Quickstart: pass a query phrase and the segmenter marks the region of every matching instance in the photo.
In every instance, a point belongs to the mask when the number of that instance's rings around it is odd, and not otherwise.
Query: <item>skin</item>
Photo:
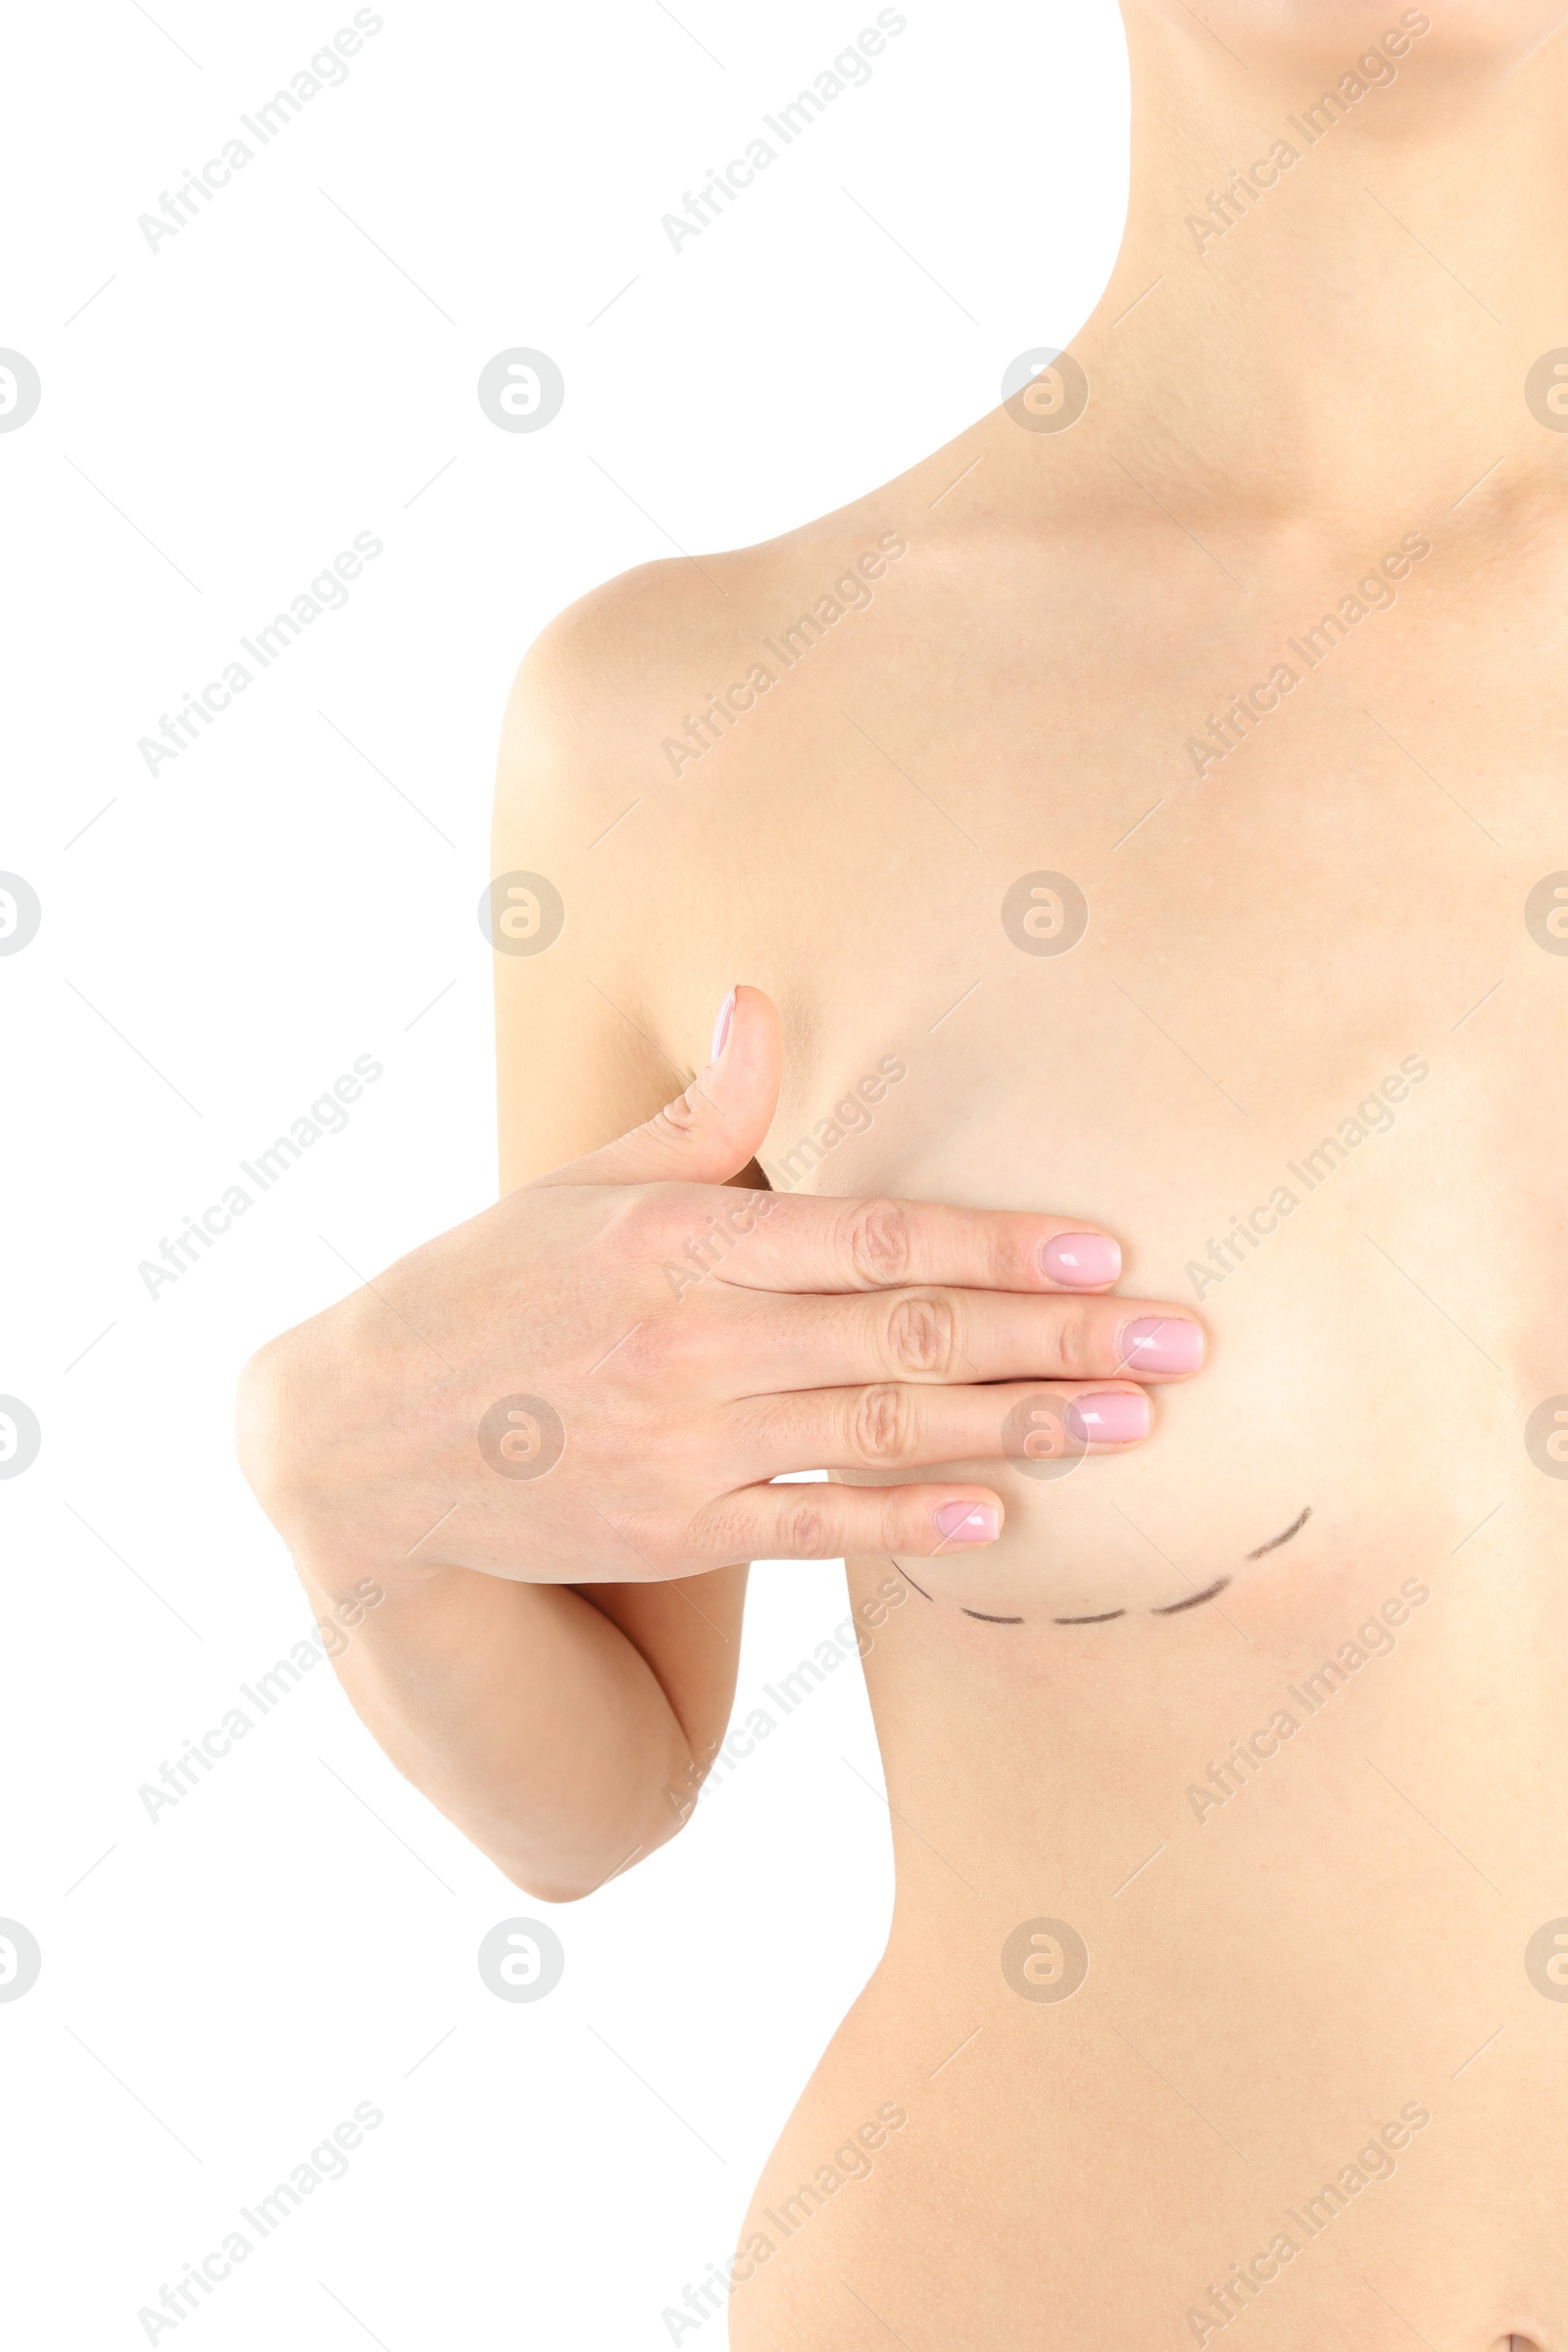
[[[568,918],[547,955],[497,957],[503,1185],[527,1187],[263,1355],[245,1384],[246,1463],[324,1608],[370,1575],[385,1589],[338,1663],[351,1696],[400,1766],[531,1891],[580,1894],[677,1827],[729,1714],[744,1576],[702,1549],[744,1526],[846,1548],[890,1802],[899,1889],[887,1954],[806,2087],[743,2225],[728,2321],[736,2351],[1211,2342],[1243,2314],[1253,2352],[1568,2346],[1562,2007],[1525,1974],[1528,1939],[1561,1913],[1567,1487],[1524,1430],[1568,1384],[1561,1053],[1568,966],[1524,920],[1531,891],[1562,866],[1567,445],[1524,401],[1527,371],[1568,341],[1568,93],[1556,7],[1512,0],[1447,8],[1316,144],[1284,127],[1400,20],[1393,6],[1129,3],[1134,138],[1128,232],[1108,288],[1072,349],[1091,397],[1068,430],[1037,431],[1006,408],[858,505],[760,548],[635,572],[564,614],[523,664],[504,734],[493,870],[550,875]],[[912,1277],[850,1294],[840,1203],[884,1196],[1116,1236],[1126,1261],[1115,1298],[1032,1290],[996,1223],[976,1263],[931,1230]],[[1152,1435],[1042,1478],[1004,1458],[989,1384],[1067,1375],[1152,1398]],[[538,1486],[489,1476],[471,1432],[494,1397],[561,1391],[572,1445]],[[816,1234],[764,1219],[675,1302],[660,1266],[706,1233],[715,1187],[773,1175],[783,1217],[825,1203]],[[843,1402],[802,1414],[804,1390],[920,1390],[912,1454],[857,1458]],[[1003,917],[1013,885],[1041,871],[1072,877],[1090,924],[1065,954],[1031,954]],[[1201,1376],[1134,1383],[1116,1335],[1133,1311],[1205,1326]],[[1032,1998],[1009,1939],[1066,1921],[1090,1957],[1070,1999]],[[1217,236],[1206,197],[1284,135],[1300,156]],[[787,665],[767,646],[878,552],[867,593]],[[1218,758],[1189,744],[1283,661],[1300,674]],[[685,721],[760,662],[778,677],[705,747]],[[999,1540],[955,1550],[931,1531],[938,1497],[1001,1508]],[[746,1481],[826,1462],[836,1486],[735,1506]],[[888,1357],[892,1322],[843,1323],[910,1290],[919,1359]],[[1314,661],[1287,650],[1349,597],[1363,610]],[[712,1010],[743,975],[725,1054],[707,1067]],[[1313,2231],[1294,2216],[1336,2180],[1346,2204]],[[407,1558],[455,1495],[435,1565]],[[655,1306],[659,1334],[587,1370]]]
[[[777,1200],[766,1188],[719,1189],[765,1132],[780,1084],[778,1017],[764,997],[737,991],[724,1051],[681,1098],[616,1143],[510,1193],[497,1206],[402,1260],[345,1302],[272,1344],[248,1367],[240,1396],[240,1453],[253,1487],[288,1542],[352,1700],[394,1761],[521,1886],[557,1901],[589,1892],[680,1828],[728,1721],[746,1572],[735,1556],[831,1558],[877,1543],[906,1556],[958,1554],[992,1541],[1003,1511],[982,1483],[957,1477],[911,1484],[908,1466],[965,1450],[1000,1457],[1013,1408],[1033,1407],[1072,1459],[1132,1450],[1148,1428],[1147,1384],[1185,1377],[1159,1360],[1201,1332],[1179,1309],[1104,1295],[1080,1279],[1086,1249],[1116,1250],[1070,1219],[893,1201]],[[868,1491],[769,1486],[767,1478],[826,1462],[861,1481],[903,1475]],[[701,1274],[686,1246],[710,1246],[715,1206],[725,1211],[731,1257]],[[1131,1404],[1137,1434],[1095,1434]]]

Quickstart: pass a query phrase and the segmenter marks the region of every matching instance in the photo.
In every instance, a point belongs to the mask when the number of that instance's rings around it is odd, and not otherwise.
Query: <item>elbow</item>
[[[313,1494],[318,1480],[321,1412],[314,1401],[309,1377],[310,1361],[301,1327],[269,1341],[246,1363],[237,1382],[235,1400],[235,1450],[240,1469],[264,1512],[287,1538],[294,1519]]]
[[[235,1402],[235,1450],[240,1469],[262,1508],[272,1518],[290,1484],[292,1467],[280,1352],[283,1343],[274,1340],[257,1351],[246,1363],[237,1384]]]
[[[502,1869],[510,1884],[532,1899],[562,1907],[581,1902],[597,1891],[605,1880],[590,1881],[549,1869],[536,1869],[531,1866],[513,1867],[503,1864]]]
[[[638,1832],[626,1831],[627,1841],[569,1853],[557,1850],[551,1852],[486,1849],[511,1884],[534,1899],[559,1905],[582,1902],[647,1859],[679,1833],[694,1808],[689,1802],[675,1814],[660,1812]]]
[[[579,1903],[592,1895],[619,1872],[613,1867],[596,1866],[591,1857],[497,1850],[492,1844],[484,1848],[512,1886],[535,1900],[558,1906]],[[631,1867],[632,1856],[623,1867]]]

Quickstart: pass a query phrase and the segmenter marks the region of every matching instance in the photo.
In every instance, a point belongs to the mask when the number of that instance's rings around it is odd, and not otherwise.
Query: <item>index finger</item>
[[[1112,1285],[1122,1272],[1119,1244],[1084,1220],[1029,1211],[996,1210],[884,1198],[855,1200],[731,1191],[728,1198],[749,1204],[726,1219],[736,1242],[713,1270],[722,1281],[750,1289],[809,1293],[858,1292],[924,1283],[1016,1292],[1098,1291]]]

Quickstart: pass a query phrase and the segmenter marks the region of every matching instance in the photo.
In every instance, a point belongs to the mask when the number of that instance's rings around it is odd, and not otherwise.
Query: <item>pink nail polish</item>
[[[1186,1373],[1198,1370],[1204,1358],[1204,1335],[1197,1323],[1173,1317],[1148,1317],[1132,1320],[1122,1328],[1118,1342],[1122,1360],[1135,1375],[1143,1372]]]
[[[1122,1444],[1144,1440],[1150,1428],[1150,1408],[1148,1399],[1140,1391],[1116,1391],[1081,1396],[1068,1404],[1063,1418],[1070,1436],[1084,1443]]]
[[[731,1028],[737,992],[732,988],[720,1007],[713,1026],[710,1043],[710,1063],[715,1063],[721,1056],[727,1044]]]
[[[945,1542],[957,1545],[988,1544],[996,1540],[1000,1530],[1000,1514],[995,1505],[953,1501],[938,1507],[934,1515],[937,1530]]]
[[[1122,1260],[1119,1245],[1109,1237],[1090,1233],[1059,1234],[1039,1247],[1038,1262],[1048,1278],[1066,1287],[1095,1287],[1115,1281],[1120,1276]]]

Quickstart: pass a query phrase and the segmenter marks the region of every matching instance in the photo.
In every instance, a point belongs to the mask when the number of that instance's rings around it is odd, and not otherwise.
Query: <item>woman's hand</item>
[[[457,1566],[536,1585],[632,1584],[685,1577],[747,1559],[949,1552],[994,1541],[1004,1513],[994,1491],[965,1481],[770,1486],[780,1473],[817,1469],[866,1475],[1137,1445],[1150,1423],[1145,1384],[1188,1376],[1202,1360],[1201,1331],[1179,1309],[1103,1295],[1121,1266],[1116,1244],[1074,1219],[911,1201],[822,1199],[734,1188],[773,1118],[781,1067],[777,1016],[766,997],[742,987],[721,1012],[712,1061],[680,1100],[616,1142],[530,1184],[398,1262],[374,1282],[260,1352],[241,1387],[241,1452],[246,1473],[312,1584],[327,1592]]]

